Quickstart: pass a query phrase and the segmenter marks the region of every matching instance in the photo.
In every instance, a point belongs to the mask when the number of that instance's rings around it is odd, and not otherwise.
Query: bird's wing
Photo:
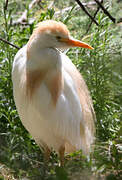
[[[73,80],[74,84],[75,84],[79,99],[80,99],[80,101],[82,112],[82,117],[81,122],[84,121],[82,122],[84,123],[80,123],[80,127],[81,137],[85,136],[84,137],[84,140],[87,141],[83,143],[86,144],[89,146],[90,142],[92,143],[94,138],[95,129],[94,124],[94,122],[96,118],[92,102],[87,86],[83,78],[75,66],[68,57],[63,54],[63,56],[65,56],[66,57],[61,59],[63,59],[63,66],[66,72],[70,75]],[[89,150],[89,147],[88,148]]]

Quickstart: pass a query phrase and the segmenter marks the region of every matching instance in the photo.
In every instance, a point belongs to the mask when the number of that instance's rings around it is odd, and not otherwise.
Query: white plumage
[[[70,37],[69,31],[67,29],[65,25],[60,22],[49,20],[40,23],[31,36],[29,41],[26,46],[19,50],[15,57],[13,65],[12,77],[13,83],[13,90],[16,106],[21,120],[26,129],[27,129],[35,140],[38,145],[43,148],[48,159],[48,157],[52,147],[55,150],[60,153],[61,159],[62,166],[63,164],[64,152],[70,152],[81,149],[87,154],[90,150],[90,146],[93,142],[94,138],[94,112],[91,99],[88,90],[84,81],[82,77],[76,68],[73,64],[65,54],[61,53],[60,48],[65,48],[78,46],[87,48],[92,49],[92,47],[80,41],[78,41]]]

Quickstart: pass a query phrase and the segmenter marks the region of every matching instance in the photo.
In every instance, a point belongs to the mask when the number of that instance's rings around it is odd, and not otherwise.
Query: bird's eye
[[[59,40],[62,38],[60,36],[56,36],[56,39]]]

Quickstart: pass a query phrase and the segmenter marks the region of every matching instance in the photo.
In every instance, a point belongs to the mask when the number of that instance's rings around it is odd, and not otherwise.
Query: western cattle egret
[[[30,133],[40,147],[42,147],[45,153],[45,157],[48,159],[52,148],[59,153],[62,166],[64,163],[64,154],[65,152],[69,153],[78,150],[82,149],[85,154],[89,153],[91,144],[93,143],[94,137],[94,111],[91,99],[86,85],[82,77],[78,71],[75,66],[71,61],[60,49],[64,48],[77,47],[84,47],[82,48],[94,49],[86,43],[77,40],[71,37],[69,32],[66,26],[62,23],[51,20],[40,22],[35,29],[28,42],[24,47],[19,50],[15,57],[13,64],[12,78],[13,82],[13,89],[14,97],[17,109],[21,120],[24,126]]]

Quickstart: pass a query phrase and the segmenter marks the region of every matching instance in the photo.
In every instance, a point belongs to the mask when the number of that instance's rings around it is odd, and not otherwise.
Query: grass
[[[7,179],[7,178],[11,180],[25,178],[33,180],[43,179],[54,180],[69,180],[67,179],[75,180],[96,179],[119,180],[121,175],[121,128],[121,121],[122,117],[121,113],[122,109],[122,65],[121,60],[122,56],[121,52],[122,48],[121,35],[121,26],[112,24],[110,20],[101,12],[99,12],[96,18],[99,23],[99,27],[93,24],[88,35],[84,37],[84,40],[93,46],[95,50],[91,51],[78,48],[76,49],[70,49],[67,53],[84,77],[85,78],[91,93],[97,118],[96,127],[96,141],[94,151],[89,158],[83,156],[81,151],[71,154],[66,156],[66,163],[64,168],[58,167],[59,160],[55,152],[52,153],[51,158],[46,171],[43,161],[43,156],[41,151],[32,138],[22,125],[16,110],[15,104],[13,98],[11,76],[12,62],[17,51],[18,50],[0,41],[0,145],[1,143],[0,152],[0,180]],[[34,17],[36,18],[35,22],[31,25],[25,26],[18,25],[16,27],[12,25],[12,21],[18,18],[26,6],[27,10],[30,0],[24,1],[14,1],[9,2],[8,10],[4,11],[4,0],[0,2],[1,9],[0,10],[0,21],[1,25],[0,36],[20,47],[26,44],[32,32],[34,27],[39,21],[51,18],[65,22],[70,30],[72,35],[78,39],[81,39],[90,21],[81,10],[77,11],[74,7],[74,2],[70,1],[55,1],[52,9],[47,9],[49,2],[45,3],[43,2],[44,9],[40,11],[39,7],[35,7],[32,11],[28,11],[28,19]],[[106,6],[109,6],[109,10],[114,16],[116,14],[115,9],[119,11],[121,10],[114,1],[111,3],[107,2]],[[55,11],[69,6],[73,6],[72,10],[61,15],[55,17]],[[118,19],[120,17],[120,13],[117,17]],[[114,2],[114,10],[112,7]]]

